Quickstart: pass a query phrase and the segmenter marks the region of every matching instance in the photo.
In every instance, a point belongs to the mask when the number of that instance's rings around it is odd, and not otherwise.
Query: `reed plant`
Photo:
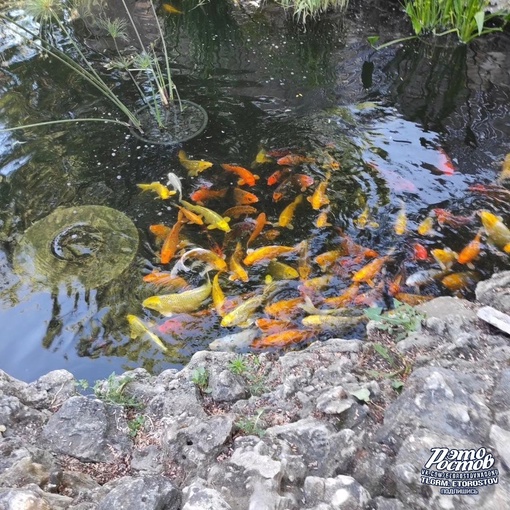
[[[341,11],[347,8],[349,0],[279,0],[279,4],[286,10],[292,10],[297,21],[304,25],[307,21],[317,18],[321,13],[325,12],[329,9],[333,9]]]
[[[125,0],[121,0],[124,9],[123,18],[109,19],[103,13],[101,0],[76,0],[72,3],[61,0],[20,0],[0,12],[0,21],[24,40],[26,44],[61,63],[91,85],[123,114],[124,120],[108,118],[93,118],[63,119],[2,129],[7,131],[68,122],[110,122],[133,128],[142,134],[144,130],[137,112],[121,100],[98,72],[77,41],[69,21],[78,15],[84,19],[85,23],[90,22],[90,18],[97,19],[96,24],[106,31],[113,40],[117,56],[109,58],[106,67],[110,69],[121,69],[128,73],[143,103],[147,105],[153,118],[160,129],[165,129],[165,110],[176,104],[181,107],[180,99],[173,81],[169,58],[164,39],[164,35],[153,2],[149,2],[161,42],[162,56],[158,55],[155,43],[145,44]],[[118,41],[127,38],[127,28],[129,24],[136,39],[136,52],[127,55],[119,48]]]

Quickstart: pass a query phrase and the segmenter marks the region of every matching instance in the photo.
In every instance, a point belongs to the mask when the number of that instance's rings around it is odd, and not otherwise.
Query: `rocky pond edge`
[[[222,510],[365,509],[380,510],[477,508],[488,510],[510,508],[510,348],[502,314],[510,314],[510,271],[478,284],[475,303],[452,297],[439,297],[415,309],[424,316],[421,328],[397,343],[391,332],[372,321],[367,326],[368,340],[333,339],[280,355],[272,353],[239,355],[223,352],[197,352],[183,370],[167,370],[154,377],[141,368],[99,382],[91,394],[66,370],[52,371],[30,384],[15,379],[0,371],[0,510],[78,510]],[[475,452],[485,455],[488,483],[470,483],[472,495],[443,493],[435,476],[424,478],[424,466],[437,448]],[[496,316],[496,328],[489,317]]]

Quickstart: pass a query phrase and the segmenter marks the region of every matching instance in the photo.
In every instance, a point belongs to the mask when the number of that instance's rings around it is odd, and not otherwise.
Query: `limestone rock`
[[[222,370],[220,373],[214,372],[209,376],[209,387],[211,391],[211,396],[215,401],[222,402],[234,402],[238,400],[244,399],[249,397],[249,393],[242,379],[228,370]]]
[[[496,273],[489,279],[478,283],[475,291],[477,300],[484,305],[489,305],[504,313],[509,314],[510,312],[510,271],[506,271],[504,272]]]
[[[321,503],[328,503],[331,510],[362,510],[370,499],[370,495],[353,477],[342,475],[332,478],[321,478],[313,476],[305,478],[304,488],[305,500],[307,505],[317,505]]]

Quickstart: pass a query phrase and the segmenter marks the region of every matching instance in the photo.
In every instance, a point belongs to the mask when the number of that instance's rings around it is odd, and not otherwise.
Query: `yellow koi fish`
[[[188,172],[188,175],[194,177],[205,170],[213,166],[213,163],[201,160],[189,160],[185,152],[180,150],[178,154],[178,157],[181,164]]]
[[[481,211],[480,216],[485,230],[489,238],[498,248],[503,249],[510,243],[510,231],[500,219],[493,214],[487,211]]]
[[[168,13],[171,14],[183,14],[183,12],[179,10],[170,4],[166,3],[163,3],[162,6],[163,10]]]
[[[458,258],[458,254],[454,251],[449,248],[443,249],[435,249],[431,250],[431,254],[439,265],[440,265],[441,269],[446,270],[450,269],[455,262]]]
[[[180,293],[152,296],[143,301],[142,306],[155,310],[167,317],[171,316],[178,313],[190,313],[196,311],[211,293],[212,287],[209,278],[206,283],[201,287]]]
[[[262,247],[252,251],[244,258],[243,263],[248,266],[254,265],[254,264],[269,260],[284,254],[295,251],[294,247],[281,246],[277,245],[272,245],[270,246]]]
[[[328,184],[328,180],[324,180],[319,183],[312,196],[307,198],[311,205],[314,210],[319,210],[322,206],[327,205],[331,202],[330,201],[326,193],[327,188]]]
[[[368,227],[373,228],[378,228],[380,224],[370,219],[370,210],[367,205],[362,212],[358,217],[358,218],[353,220],[354,224],[358,229],[362,230]]]
[[[255,321],[252,316],[257,309],[261,306],[265,298],[265,295],[256,295],[246,301],[224,316],[220,324],[223,327],[233,327],[231,326],[247,327]]]
[[[419,225],[417,229],[418,234],[425,236],[431,233],[433,228],[434,222],[434,218],[431,216],[429,216],[423,220]]]
[[[156,193],[161,199],[165,200],[177,193],[176,191],[171,191],[164,185],[158,182],[153,182],[149,184],[137,184],[137,187],[141,189],[143,192],[148,191],[152,191]]]
[[[267,267],[268,273],[274,280],[286,280],[295,279],[299,278],[299,274],[297,270],[290,266],[286,264],[276,261],[272,260]]]
[[[510,177],[510,153],[505,156],[504,162],[503,160],[501,172],[498,178],[499,183],[500,182],[508,180]]]
[[[265,149],[260,149],[255,158],[255,159],[252,164],[252,168],[263,164],[270,163],[273,161],[270,157],[269,158]]]
[[[295,211],[299,204],[301,204],[303,200],[303,195],[301,194],[294,198],[296,199],[285,208],[280,215],[278,223],[280,227],[286,227],[289,229],[294,229],[293,225],[291,224]]]
[[[243,249],[241,243],[237,242],[236,248],[234,252],[231,257],[229,267],[233,274],[228,279],[232,281],[239,279],[245,283],[249,281],[249,277],[247,272],[241,264],[241,260],[243,255]]]
[[[402,235],[406,232],[407,228],[407,218],[406,211],[404,206],[403,204],[399,212],[395,221],[394,228],[395,233],[398,235]]]
[[[316,220],[315,224],[317,228],[323,228],[325,227],[332,226],[332,224],[328,222],[328,215],[330,211],[328,209],[320,213]]]
[[[130,329],[130,338],[132,339],[141,338],[147,337],[164,352],[168,350],[159,337],[149,330],[149,328],[147,324],[135,315],[128,314],[126,317],[128,321]]]
[[[225,315],[223,309],[225,301],[225,296],[220,286],[219,281],[219,272],[213,277],[212,288],[212,298],[214,307],[217,313],[222,317]]]
[[[230,232],[230,227],[228,224],[231,218],[227,217],[223,217],[218,214],[210,209],[203,207],[204,206],[193,205],[185,201],[181,201],[181,202],[185,208],[201,216],[208,225],[207,229],[219,229],[226,232]]]
[[[343,330],[351,328],[362,322],[367,320],[367,318],[363,316],[356,316],[352,317],[344,316],[322,315],[310,315],[302,319],[302,324],[306,327],[322,330]]]

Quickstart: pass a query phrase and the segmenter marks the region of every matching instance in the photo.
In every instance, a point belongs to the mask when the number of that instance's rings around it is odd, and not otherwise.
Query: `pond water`
[[[195,351],[205,349],[212,340],[242,329],[225,327],[208,300],[197,313],[170,320],[142,306],[144,298],[166,292],[141,280],[153,269],[170,270],[174,266],[159,264],[159,248],[148,227],[161,223],[171,227],[177,220],[176,208],[137,187],[137,183],[164,182],[169,171],[181,176],[185,200],[199,187],[211,185],[215,189],[234,188],[237,179],[219,165],[233,162],[249,169],[261,147],[276,157],[252,170],[261,177],[253,188],[243,187],[258,196],[257,213],[265,212],[270,223],[251,247],[256,248],[269,244],[294,246],[308,239],[310,278],[330,274],[329,284],[309,294],[319,308],[323,298],[339,296],[352,285],[352,276],[372,260],[360,247],[376,251],[378,257],[389,255],[373,277],[373,287],[362,281],[351,311],[391,303],[391,283],[401,277],[401,293],[429,296],[456,295],[472,298],[476,281],[509,267],[508,254],[491,246],[484,233],[481,252],[472,269],[456,263],[450,273],[462,273],[452,285],[441,283],[448,272],[418,288],[404,282],[419,270],[440,269],[429,250],[449,248],[459,253],[482,228],[476,210],[492,211],[510,225],[509,191],[498,179],[505,156],[510,150],[510,38],[507,32],[487,37],[466,47],[414,42],[375,52],[366,44],[366,37],[382,31],[388,39],[406,34],[401,15],[395,17],[392,4],[381,10],[352,3],[346,18],[330,15],[303,33],[273,5],[253,14],[231,8],[226,2],[216,1],[165,19],[168,40],[176,70],[175,81],[182,97],[197,102],[208,111],[209,123],[203,134],[177,148],[144,144],[118,126],[83,124],[57,126],[0,134],[0,368],[21,379],[32,380],[52,369],[65,368],[90,381],[141,365],[152,372],[183,365]],[[51,289],[18,270],[14,259],[27,229],[59,208],[77,208],[90,205],[105,206],[124,213],[134,223],[140,239],[135,255],[121,275],[92,289],[64,281]],[[44,120],[85,116],[109,110],[90,88],[53,61],[38,57],[3,29],[0,33],[0,124],[5,127]],[[277,156],[290,152],[308,158],[292,171],[315,179],[297,208],[291,229],[278,226],[280,214],[302,191],[291,189],[277,202],[266,179],[278,169]],[[232,234],[185,225],[185,237],[196,246],[210,248],[222,247],[228,261],[250,221],[231,219]],[[227,297],[261,293],[268,270],[265,264],[250,266],[248,283],[219,279]],[[126,315],[140,316],[170,349],[165,353],[148,340],[131,339]],[[191,158],[208,160],[215,165],[196,177],[189,177],[177,158],[180,148]],[[337,255],[332,267],[320,267],[314,258],[344,245],[347,238],[359,247]],[[300,281],[282,281],[272,295],[275,301],[300,296]],[[306,199],[326,180],[330,207],[314,210]],[[228,193],[223,200],[209,202],[205,205],[221,213],[235,204]],[[129,84],[111,75],[117,93],[130,98]],[[302,265],[299,252],[277,259],[295,268]],[[319,328],[308,341],[339,335],[338,331]],[[198,270],[185,276],[194,287],[205,283]],[[420,236],[418,226],[430,215],[433,230]],[[288,329],[301,329],[303,313],[291,316]],[[442,221],[441,208],[466,221]],[[327,226],[316,227],[317,217],[327,209]],[[343,336],[362,336],[362,327],[341,332]],[[416,249],[417,242],[429,253],[423,261]],[[95,229],[86,234],[96,240]]]

